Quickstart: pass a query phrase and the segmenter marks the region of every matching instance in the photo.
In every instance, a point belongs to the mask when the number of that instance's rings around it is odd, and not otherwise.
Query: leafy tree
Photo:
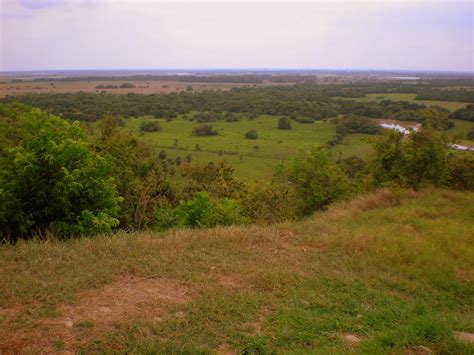
[[[280,117],[279,120],[278,125],[278,129],[285,130],[290,130],[291,128],[291,123],[288,117]]]
[[[213,131],[212,125],[203,124],[194,128],[192,132],[193,135],[202,136],[213,136],[218,134],[218,132],[214,130]]]
[[[428,184],[439,185],[443,182],[448,146],[444,137],[430,129],[425,129],[411,133],[405,141],[402,134],[394,131],[388,132],[381,138],[374,143],[375,153],[375,159],[373,162],[373,174],[376,185],[382,185],[388,183],[394,183],[399,185],[417,188]]]
[[[445,182],[447,186],[453,188],[461,190],[474,190],[474,154],[471,152],[457,152],[450,155],[447,160],[446,167]]]
[[[119,204],[122,199],[118,195],[112,179],[108,175],[111,169],[111,162],[109,158],[94,153],[86,141],[84,133],[77,122],[70,124],[59,118],[37,110],[11,111],[0,105],[1,124],[0,141],[7,140],[9,146],[3,146],[0,152],[0,235],[7,240],[14,241],[19,238],[28,238],[35,234],[41,235],[50,232],[61,238],[109,232],[118,225]]]
[[[161,127],[158,122],[154,121],[145,121],[141,123],[139,128],[140,132],[156,132],[161,131]]]
[[[245,138],[248,139],[257,139],[258,137],[257,131],[255,130],[250,130],[245,133]]]
[[[282,182],[294,185],[297,189],[304,204],[304,213],[310,213],[316,210],[323,208],[332,202],[350,196],[351,188],[348,178],[344,173],[341,167],[332,160],[330,151],[326,149],[313,150],[309,152],[300,151],[297,156],[290,161],[287,165],[281,164],[276,173],[276,180]]]

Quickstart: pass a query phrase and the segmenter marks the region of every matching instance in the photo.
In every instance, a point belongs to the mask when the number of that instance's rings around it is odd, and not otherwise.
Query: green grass
[[[446,108],[451,111],[466,107],[467,103],[446,101],[426,100],[415,100],[416,94],[406,93],[381,93],[379,94],[368,94],[363,98],[342,98],[344,99],[353,100],[363,102],[370,102],[374,101],[378,102],[389,99],[395,101],[406,101],[415,103],[429,105],[435,105]]]
[[[400,193],[381,191],[333,206],[326,212],[316,214],[305,221],[268,226],[254,226],[174,231],[159,234],[148,232],[133,234],[120,233],[111,237],[84,238],[65,242],[21,242],[14,246],[0,245],[0,303],[2,320],[0,324],[0,348],[14,352],[46,352],[58,349],[65,351],[137,353],[212,353],[218,350],[252,353],[346,353],[349,349],[340,337],[342,333],[356,334],[362,341],[352,350],[362,353],[404,353],[418,345],[425,345],[437,353],[472,354],[474,347],[457,341],[452,331],[474,331],[474,193],[439,190],[407,191]],[[188,287],[188,302],[161,307],[157,304],[139,304],[131,313],[108,324],[91,321],[92,317],[106,300],[97,301],[103,289],[129,274],[145,283],[163,279]],[[58,326],[57,319],[68,316],[68,306],[79,304],[89,299],[89,310],[75,315],[73,328]],[[128,302],[130,297],[116,284],[115,302]]]
[[[260,116],[253,120],[242,119],[238,122],[212,122],[212,127],[220,133],[216,136],[206,137],[198,137],[191,134],[193,129],[199,123],[179,118],[167,123],[163,118],[158,120],[162,128],[162,132],[147,133],[140,137],[157,151],[165,150],[169,157],[174,158],[178,156],[183,158],[190,154],[193,161],[202,163],[215,162],[226,160],[235,168],[238,176],[250,179],[270,179],[275,167],[278,163],[291,157],[300,149],[306,149],[323,145],[335,135],[335,125],[327,122],[316,122],[312,124],[303,124],[292,121],[292,130],[278,130],[278,117],[272,116]],[[334,147],[334,158],[339,157],[339,152],[344,156],[357,154],[363,157],[369,156],[371,151],[369,144],[362,139],[364,135],[350,135],[343,144]],[[145,117],[126,120],[126,127],[137,134],[141,122],[155,118]],[[244,138],[245,133],[254,128],[258,134],[258,139],[252,140]],[[177,149],[171,148],[176,138],[178,141]],[[196,151],[196,144],[200,146],[201,151]]]

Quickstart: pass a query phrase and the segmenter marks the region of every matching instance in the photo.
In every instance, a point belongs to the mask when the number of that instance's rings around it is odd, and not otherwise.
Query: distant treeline
[[[315,120],[326,119],[343,115],[353,115],[374,118],[386,118],[420,122],[433,121],[432,116],[444,122],[439,127],[447,127],[448,111],[439,107],[428,108],[424,105],[401,101],[383,100],[379,102],[358,102],[336,98],[363,97],[368,93],[403,92],[415,89],[417,87],[382,83],[371,86],[365,83],[341,85],[318,85],[314,83],[302,83],[289,86],[279,86],[260,88],[234,88],[228,91],[210,90],[195,93],[182,91],[178,93],[148,95],[132,93],[117,95],[105,93],[80,93],[40,94],[36,93],[4,98],[2,102],[18,101],[44,110],[70,120],[94,121],[108,114],[118,117],[135,117],[150,115],[160,118],[173,118],[180,114],[185,114],[196,111],[203,112],[217,112],[245,113],[251,116],[264,114],[286,116],[293,119],[304,119]],[[467,90],[446,90],[430,89],[437,99],[460,101],[462,96],[473,95]],[[472,121],[472,110],[461,109],[453,113],[450,117]]]
[[[258,84],[263,82],[263,80],[271,78],[271,76],[253,75],[214,75],[208,76],[186,75],[131,75],[129,76],[81,76],[58,78],[49,78],[45,77],[32,79],[31,81],[40,82],[58,81],[65,82],[90,81],[123,81],[124,79],[132,81],[136,80],[143,81],[168,81],[191,82],[228,83],[247,83]],[[287,80],[291,80],[289,76]]]

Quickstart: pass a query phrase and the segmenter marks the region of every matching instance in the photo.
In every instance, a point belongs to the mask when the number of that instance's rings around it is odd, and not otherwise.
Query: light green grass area
[[[469,131],[474,130],[474,122],[470,122],[462,120],[452,120],[455,124],[456,125],[452,128],[447,130],[446,133],[454,137],[461,137],[458,143],[469,146],[474,146],[474,141],[466,139],[466,135]]]
[[[474,332],[474,193],[443,190],[428,190],[419,192],[399,192],[379,191],[346,203],[340,203],[303,221],[269,226],[238,226],[205,230],[184,230],[161,233],[145,232],[66,241],[28,242],[0,246],[0,348],[7,353],[51,353],[55,351],[85,353],[213,354],[224,353],[259,354],[302,353],[339,354],[350,352],[376,354],[418,354],[417,346],[424,346],[439,354],[473,354],[474,346],[456,339],[454,331]],[[357,346],[345,343],[343,335],[349,333],[361,339]]]
[[[363,98],[338,98],[341,99],[353,100],[363,102],[372,102],[374,101],[379,102],[383,100],[406,101],[420,104],[424,104],[430,106],[435,105],[446,108],[451,111],[466,107],[467,103],[459,102],[444,101],[426,100],[415,100],[416,94],[406,93],[382,93],[378,94],[368,94]]]
[[[303,124],[292,121],[292,130],[278,130],[278,117],[272,116],[260,116],[253,120],[242,119],[238,122],[226,122],[222,121],[209,123],[220,135],[207,137],[192,136],[191,131],[200,123],[179,118],[169,122],[162,119],[157,119],[162,128],[162,132],[146,133],[140,137],[157,151],[163,150],[172,158],[179,156],[183,158],[190,154],[193,161],[202,163],[228,161],[235,169],[238,176],[253,179],[266,179],[271,178],[275,167],[278,163],[291,157],[300,149],[308,149],[322,145],[331,139],[335,133],[335,125],[327,122],[316,122],[312,124]],[[355,154],[366,158],[370,153],[371,149],[368,143],[363,141],[364,135],[349,135],[344,143],[333,148],[335,158],[339,157],[339,151],[343,157]],[[139,118],[126,120],[126,127],[133,132],[138,133],[140,123],[147,120],[156,120],[147,116]],[[244,138],[245,133],[254,128],[258,134],[258,139],[252,140]],[[177,148],[172,148],[176,138],[178,141]],[[195,150],[198,143],[200,151]]]

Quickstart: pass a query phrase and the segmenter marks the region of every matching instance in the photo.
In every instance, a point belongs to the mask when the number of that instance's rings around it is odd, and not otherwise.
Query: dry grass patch
[[[160,320],[167,315],[167,307],[171,305],[184,304],[191,300],[192,288],[173,280],[156,278],[145,278],[123,275],[102,289],[82,291],[77,294],[78,302],[61,304],[56,309],[60,316],[48,319],[39,319],[34,323],[13,332],[1,333],[0,349],[16,352],[55,352],[54,344],[61,344],[60,349],[75,349],[79,346],[87,344],[91,337],[107,333],[117,324],[130,322],[131,320],[148,321]],[[94,327],[94,332],[88,331]]]

